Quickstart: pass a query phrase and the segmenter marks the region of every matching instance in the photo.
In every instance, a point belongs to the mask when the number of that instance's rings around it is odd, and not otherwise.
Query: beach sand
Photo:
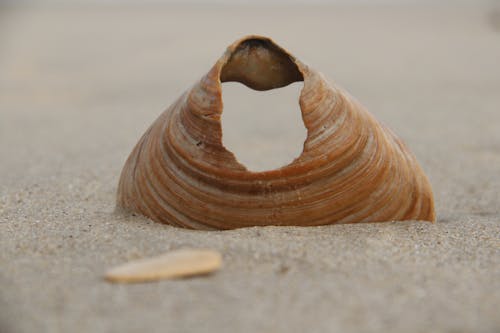
[[[0,332],[489,332],[500,332],[500,44],[499,13],[488,5],[453,7],[409,6],[237,7],[93,6],[0,7]],[[118,177],[124,162],[140,135],[171,102],[203,75],[231,42],[249,33],[266,34],[350,92],[381,121],[393,129],[414,152],[433,185],[438,218],[435,224],[413,221],[304,228],[268,227],[215,232],[191,231],[154,223],[142,217],[114,214]],[[114,285],[103,280],[104,271],[114,265],[184,247],[214,248],[223,253],[224,267],[213,276],[131,285]],[[259,146],[264,150],[273,133],[263,136]],[[234,125],[247,132],[249,124],[235,121]],[[257,110],[267,117],[278,117],[265,108]],[[235,137],[243,147],[246,143],[244,135]],[[289,100],[292,109],[297,100]]]

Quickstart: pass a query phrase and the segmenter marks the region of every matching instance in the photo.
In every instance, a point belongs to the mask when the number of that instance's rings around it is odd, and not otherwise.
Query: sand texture
[[[82,5],[51,7],[0,7],[0,332],[500,332],[500,153],[500,14],[488,5],[472,7],[367,6],[309,7],[172,7],[164,6],[92,7]],[[220,232],[189,231],[151,222],[144,218],[114,213],[117,182],[123,163],[141,134],[170,103],[209,70],[228,44],[248,33],[266,34],[349,91],[408,144],[431,180],[436,200],[437,224],[413,221],[309,228],[264,227]],[[115,265],[185,247],[213,248],[223,253],[224,267],[211,276],[131,285],[114,285],[103,280],[104,271]],[[252,142],[252,148],[264,158],[268,141],[284,141],[296,132],[276,137],[271,128],[261,128],[260,142]],[[235,135],[236,145],[246,146],[245,133],[255,132],[254,124],[231,117],[242,135]],[[270,117],[287,117],[264,107],[254,110]],[[296,99],[284,102],[296,110]]]

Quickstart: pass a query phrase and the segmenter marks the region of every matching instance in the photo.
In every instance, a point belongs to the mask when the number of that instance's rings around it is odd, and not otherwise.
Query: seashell
[[[184,94],[157,119],[142,137],[127,160],[120,178],[117,200],[118,207],[147,216],[155,221],[193,229],[228,229],[253,226],[276,225],[311,226],[339,223],[374,222],[397,220],[435,220],[433,195],[429,181],[413,155],[393,132],[379,122],[362,106],[341,88],[327,82],[322,75],[293,56],[268,38],[259,36],[248,36],[233,43],[205,76]],[[256,90],[267,90],[282,87],[297,81],[304,81],[299,102],[307,134],[302,154],[291,163],[278,169],[260,172],[249,172],[222,143],[221,115],[223,110],[221,82],[236,81]]]
[[[105,275],[106,280],[111,282],[128,283],[154,281],[162,279],[169,279],[207,274],[218,270],[222,264],[222,258],[219,252],[210,250],[183,249],[169,252],[160,256],[133,261],[110,269]]]

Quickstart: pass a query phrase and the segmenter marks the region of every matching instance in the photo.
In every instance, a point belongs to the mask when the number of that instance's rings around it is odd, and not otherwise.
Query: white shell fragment
[[[105,275],[105,279],[111,282],[122,283],[129,283],[153,281],[164,279],[170,279],[211,273],[219,269],[222,264],[222,258],[219,252],[212,250],[188,249],[183,249],[172,251],[156,257],[137,260],[110,269]]]

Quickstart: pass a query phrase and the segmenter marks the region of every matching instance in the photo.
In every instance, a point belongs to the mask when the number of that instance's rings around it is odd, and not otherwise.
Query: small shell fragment
[[[187,249],[172,251],[156,257],[137,260],[110,269],[105,275],[105,279],[111,282],[122,283],[129,283],[153,281],[164,279],[169,279],[199,275],[211,273],[219,269],[222,264],[222,258],[219,252],[211,250]]]

